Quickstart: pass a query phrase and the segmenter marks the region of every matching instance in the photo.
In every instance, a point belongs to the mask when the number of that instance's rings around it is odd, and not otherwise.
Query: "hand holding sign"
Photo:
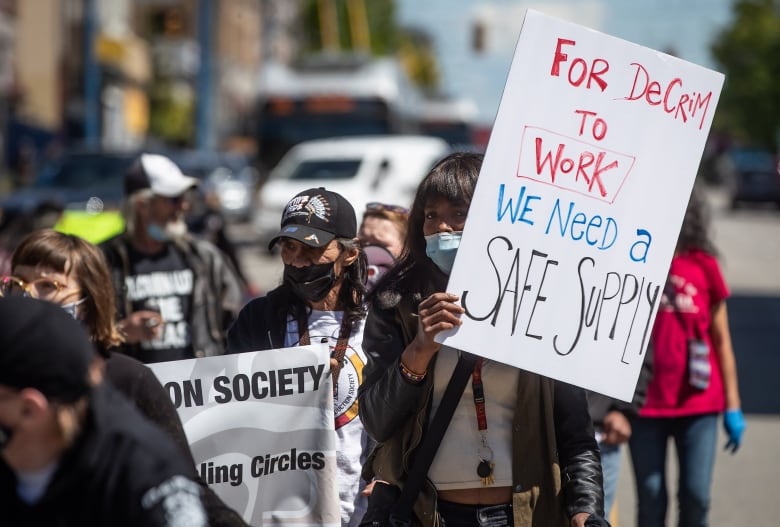
[[[460,326],[462,322],[460,318],[464,311],[462,307],[456,303],[460,298],[456,295],[444,292],[438,292],[429,296],[420,302],[416,316],[418,320],[418,329],[416,337],[402,354],[402,363],[410,370],[414,372],[425,372],[433,356],[440,350],[441,345],[433,339],[440,333]]]
[[[440,348],[440,344],[436,343],[433,339],[438,333],[461,325],[460,315],[464,312],[463,308],[455,303],[460,299],[457,295],[445,292],[432,294],[421,302],[418,309],[419,327],[418,340],[426,350],[431,349],[435,352]]]

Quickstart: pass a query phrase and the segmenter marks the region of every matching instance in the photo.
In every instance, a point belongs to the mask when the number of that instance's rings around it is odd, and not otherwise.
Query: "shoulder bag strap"
[[[389,518],[390,525],[394,527],[405,527],[411,525],[412,511],[423,482],[427,475],[436,452],[449,424],[458,402],[473,371],[477,357],[466,352],[462,352],[437,410],[418,450],[415,455],[414,462],[405,482],[400,496]]]

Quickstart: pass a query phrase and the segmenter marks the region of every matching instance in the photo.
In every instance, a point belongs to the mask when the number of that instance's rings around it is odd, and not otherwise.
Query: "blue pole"
[[[84,140],[86,145],[93,147],[99,145],[100,135],[100,69],[95,56],[95,45],[97,29],[97,23],[96,0],[84,0],[85,19],[84,23]]]
[[[200,62],[196,80],[196,148],[201,149],[208,149],[213,147],[214,134],[212,119],[212,85],[211,81],[212,65],[212,36],[211,32],[212,20],[212,2],[208,0],[198,0],[197,15],[197,27]]]

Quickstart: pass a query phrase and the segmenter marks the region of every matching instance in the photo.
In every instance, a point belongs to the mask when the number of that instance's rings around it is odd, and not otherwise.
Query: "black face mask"
[[[295,295],[303,300],[311,302],[317,302],[323,299],[332,288],[336,281],[336,276],[334,270],[334,262],[318,264],[300,268],[285,264],[283,277],[284,283],[288,284],[292,289]]]
[[[13,433],[12,429],[4,425],[0,425],[0,451],[2,451],[11,439]]]

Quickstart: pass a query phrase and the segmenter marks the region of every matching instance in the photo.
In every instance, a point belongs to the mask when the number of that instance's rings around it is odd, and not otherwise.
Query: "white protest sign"
[[[330,373],[328,344],[307,346],[159,363],[149,365],[168,392],[181,418],[200,475],[228,505],[238,511],[250,525],[340,525],[335,445],[332,379]]]
[[[447,291],[461,295],[463,325],[441,339],[451,346],[628,401],[632,396],[682,221],[723,82],[723,75],[665,54],[529,10],[526,14]]]

